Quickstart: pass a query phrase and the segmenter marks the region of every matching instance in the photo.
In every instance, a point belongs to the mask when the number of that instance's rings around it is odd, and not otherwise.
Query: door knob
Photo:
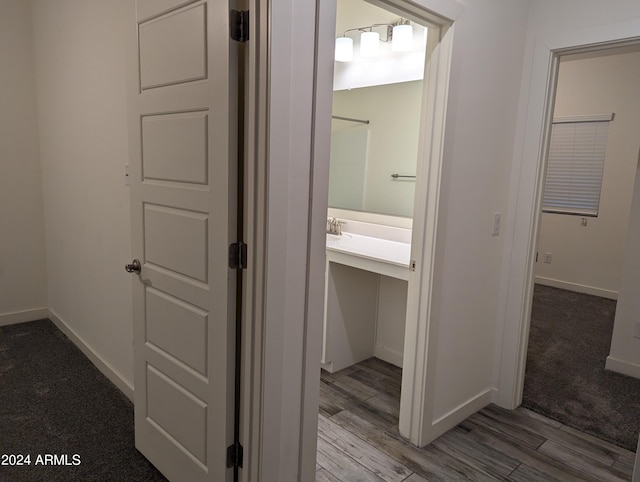
[[[141,271],[141,263],[139,259],[134,259],[131,264],[126,264],[125,266],[125,270],[130,273],[140,273]]]

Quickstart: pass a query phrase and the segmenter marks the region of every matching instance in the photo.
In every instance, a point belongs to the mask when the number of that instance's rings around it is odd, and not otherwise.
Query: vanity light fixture
[[[413,47],[413,30],[409,20],[401,19],[397,22],[392,24],[373,24],[369,26],[355,28],[346,30],[343,36],[336,39],[335,48],[335,60],[341,62],[348,62],[353,60],[353,39],[347,36],[347,33],[357,31],[361,32],[360,39],[360,57],[369,58],[377,56],[379,52],[379,41],[390,42],[393,52],[403,52],[410,51]],[[380,34],[373,29],[385,27],[386,33],[386,38],[380,39]]]
[[[349,37],[344,36],[336,39],[335,48],[335,60],[341,62],[349,62],[353,60],[353,39]]]
[[[392,33],[392,51],[397,52],[403,52],[410,51],[413,47],[413,29],[408,20],[400,20],[397,25],[393,26]]]
[[[360,36],[360,56],[367,58],[376,57],[379,52],[379,48],[380,36],[378,32],[370,31],[366,32],[362,32]]]

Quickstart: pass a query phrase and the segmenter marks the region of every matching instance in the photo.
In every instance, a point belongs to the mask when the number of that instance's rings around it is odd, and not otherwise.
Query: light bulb
[[[393,27],[392,42],[392,51],[397,52],[403,52],[410,51],[413,46],[413,29],[411,25],[397,25]]]
[[[362,32],[360,39],[360,55],[363,57],[374,57],[378,55],[379,47],[379,34],[376,32]]]
[[[352,61],[353,57],[353,40],[348,37],[340,37],[336,39],[335,46],[335,60],[341,62],[347,62]]]

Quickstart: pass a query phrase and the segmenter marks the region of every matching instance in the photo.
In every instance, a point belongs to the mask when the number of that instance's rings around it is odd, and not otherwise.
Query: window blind
[[[586,120],[582,116],[578,122],[571,119],[554,119],[551,134],[543,201],[543,211],[548,212],[594,216],[598,215],[603,172],[608,140],[609,121],[613,115],[609,115],[607,120]],[[593,119],[603,118],[605,116],[594,116]]]

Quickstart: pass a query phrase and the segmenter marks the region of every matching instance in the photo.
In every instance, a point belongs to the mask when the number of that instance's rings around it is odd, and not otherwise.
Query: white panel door
[[[235,273],[228,268],[228,247],[235,232],[235,155],[231,153],[236,130],[229,128],[231,108],[228,15],[227,1],[137,0],[137,43],[135,64],[139,74],[132,89],[131,135],[132,139],[131,182],[133,253],[142,263],[134,283],[135,422],[137,448],[172,481],[230,481],[234,471],[226,468],[226,446],[233,444],[233,318],[235,314]]]

